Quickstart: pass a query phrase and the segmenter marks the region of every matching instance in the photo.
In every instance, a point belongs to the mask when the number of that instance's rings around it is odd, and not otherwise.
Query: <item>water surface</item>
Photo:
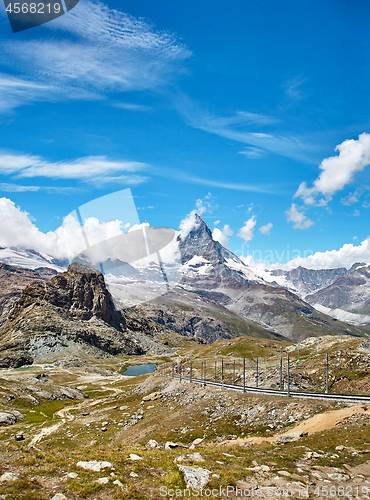
[[[125,376],[137,376],[145,374],[152,373],[156,370],[156,364],[143,364],[141,365],[134,365],[128,366],[126,370],[122,374]]]

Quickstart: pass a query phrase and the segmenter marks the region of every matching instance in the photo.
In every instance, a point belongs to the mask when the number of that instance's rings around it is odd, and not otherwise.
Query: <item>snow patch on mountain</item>
[[[366,325],[370,324],[370,316],[352,313],[338,308],[334,309],[329,308],[317,303],[312,305],[315,309],[336,319],[355,325]]]

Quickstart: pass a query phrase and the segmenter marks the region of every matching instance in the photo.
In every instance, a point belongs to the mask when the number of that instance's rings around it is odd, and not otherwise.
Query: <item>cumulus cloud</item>
[[[114,220],[107,222],[100,222],[96,217],[89,217],[84,221],[83,230],[76,218],[70,215],[64,218],[62,224],[56,230],[45,233],[39,230],[32,220],[30,214],[16,206],[11,200],[4,197],[0,199],[0,225],[2,229],[0,235],[0,245],[6,247],[22,247],[51,255],[58,258],[70,258],[86,249],[86,244],[84,236],[88,235],[89,245],[93,245],[98,242],[108,239],[123,233],[125,227],[122,221],[118,220]]]
[[[214,240],[219,242],[222,245],[227,248],[228,246],[229,237],[233,235],[233,231],[231,229],[229,225],[223,225],[225,226],[221,229],[220,229],[216,227],[213,231],[212,236]]]
[[[290,209],[285,212],[288,222],[294,222],[294,228],[303,230],[308,228],[314,224],[314,222],[308,218],[305,214],[303,210],[303,207],[299,207],[295,204],[293,202]]]
[[[244,226],[240,228],[237,234],[237,236],[242,238],[245,242],[250,241],[253,237],[253,233],[257,220],[256,221],[256,216],[252,216],[251,218],[244,222]]]
[[[324,159],[320,165],[321,172],[318,178],[314,182],[312,187],[308,187],[306,182],[301,183],[294,197],[299,197],[303,199],[306,205],[312,205],[325,206],[332,198],[334,194],[342,189],[352,181],[356,173],[362,171],[370,162],[370,134],[364,133],[359,136],[358,140],[346,140],[337,146],[335,150],[339,151],[339,155]]]
[[[270,266],[270,267],[275,269],[280,268],[289,269],[293,269],[299,266],[305,267],[311,269],[328,269],[338,267],[350,268],[355,262],[361,262],[370,263],[370,236],[357,245],[351,243],[346,243],[338,250],[334,249],[329,251],[321,252],[317,252],[307,257],[296,257],[285,264],[277,263]]]
[[[267,224],[260,227],[259,230],[262,234],[269,235],[270,233],[271,228],[272,230],[273,225],[272,223],[267,223]]]

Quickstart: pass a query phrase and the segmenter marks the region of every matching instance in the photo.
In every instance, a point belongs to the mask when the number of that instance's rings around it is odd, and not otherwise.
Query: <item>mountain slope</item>
[[[0,367],[19,366],[36,362],[51,362],[64,356],[93,357],[104,357],[121,353],[132,354],[141,354],[151,351],[161,351],[166,349],[165,345],[173,345],[179,337],[168,331],[162,326],[147,320],[137,321],[135,317],[125,316],[115,309],[112,298],[105,285],[103,274],[88,266],[75,263],[70,265],[67,272],[53,277],[49,282],[37,281],[26,286],[17,303],[9,315],[7,323],[0,332]]]
[[[353,266],[347,275],[337,279],[327,287],[315,293],[310,295],[306,298],[308,302],[316,307],[321,307],[326,311],[333,315],[341,315],[347,318],[348,321],[356,321],[365,324],[370,324],[370,266],[358,265]],[[349,313],[346,316],[345,312]]]
[[[270,336],[272,332],[295,341],[310,337],[331,334],[340,334],[363,335],[365,330],[334,320],[329,316],[317,311],[309,304],[285,288],[269,284],[251,270],[236,256],[213,240],[212,235],[207,225],[199,215],[195,215],[192,229],[184,236],[178,238],[182,264],[182,274],[181,287],[176,288],[173,296],[165,295],[166,299],[150,301],[146,307],[150,317],[159,321],[164,321],[165,306],[173,309],[176,302],[178,309],[183,308],[181,294],[188,293],[196,293],[204,299],[209,299],[233,313],[233,317],[262,328]],[[205,333],[207,325],[202,336],[206,336],[209,340],[222,337],[217,331]],[[185,320],[184,329],[193,330]],[[223,325],[227,335],[231,331]],[[181,322],[177,321],[176,332]],[[169,300],[170,305],[164,301]],[[195,311],[198,307],[193,305]],[[171,328],[167,320],[166,324]],[[203,310],[208,308],[204,305]]]

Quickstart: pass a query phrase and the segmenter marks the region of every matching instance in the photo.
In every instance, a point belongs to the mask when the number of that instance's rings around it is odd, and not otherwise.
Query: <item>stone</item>
[[[256,465],[255,467],[247,468],[245,469],[254,471],[258,473],[265,473],[270,471],[271,470],[269,466],[265,465]]]
[[[202,458],[201,454],[196,452],[197,453],[186,454],[175,458],[175,462],[188,461],[196,461],[201,462],[199,461],[204,461],[203,456]]]
[[[104,423],[103,421],[101,425],[104,427],[105,427],[110,424],[109,423],[108,421],[104,421]]]
[[[0,415],[0,425],[12,425],[16,423],[17,421],[17,420],[16,416],[11,413],[1,412]]]
[[[135,461],[143,460],[143,458],[136,454],[130,454],[129,459]]]
[[[112,463],[105,461],[79,461],[75,466],[80,467],[86,470],[89,470],[98,472],[102,469],[107,468],[113,468],[113,467]]]
[[[294,441],[296,441],[301,437],[306,436],[309,434],[306,432],[292,432],[294,433],[287,434],[280,436],[279,436],[275,439],[275,443],[278,444],[282,444]]]
[[[110,479],[109,477],[101,477],[103,478],[99,478],[96,482],[102,485],[108,484],[108,483]]]
[[[345,447],[342,445],[340,445],[336,447],[335,450],[338,451],[343,451]]]
[[[107,430],[107,428],[106,427],[102,427],[101,430],[102,432],[106,432]]]
[[[130,475],[130,477],[136,478],[140,476],[136,473],[134,472],[131,472]]]
[[[51,500],[67,500],[67,497],[65,495],[61,493],[57,493],[57,494],[53,496]]]
[[[118,486],[122,488],[124,487],[123,483],[119,480],[118,479],[114,481],[113,480],[113,484]]]
[[[16,474],[8,472],[4,472],[0,477],[0,482],[11,481],[17,480],[18,478],[18,476]]]
[[[69,472],[71,473],[67,473],[67,477],[72,479],[76,479],[78,476],[78,474],[74,472]]]
[[[126,406],[122,406],[118,409],[121,411],[123,411],[129,409],[129,406],[125,405]]]
[[[195,439],[192,443],[192,445],[196,446],[203,442],[204,439],[202,438],[199,438]]]
[[[166,442],[165,445],[165,449],[169,450],[173,448],[178,447],[178,444],[177,444],[173,442]]]
[[[206,469],[196,467],[192,467],[181,465],[176,465],[183,474],[186,484],[187,488],[198,489],[204,488],[208,484],[210,475],[212,472]]]
[[[157,441],[152,439],[148,441],[147,446],[152,449],[154,449],[158,447],[159,445]]]
[[[23,433],[17,433],[15,436],[15,440],[17,441],[21,441],[25,439]]]
[[[340,481],[346,481],[350,479],[350,478],[351,477],[346,474],[338,473],[339,472],[336,472],[332,473],[328,473],[328,477],[333,480]]]
[[[154,392],[148,395],[143,397],[142,401],[153,401],[162,397],[162,393],[158,392]]]

